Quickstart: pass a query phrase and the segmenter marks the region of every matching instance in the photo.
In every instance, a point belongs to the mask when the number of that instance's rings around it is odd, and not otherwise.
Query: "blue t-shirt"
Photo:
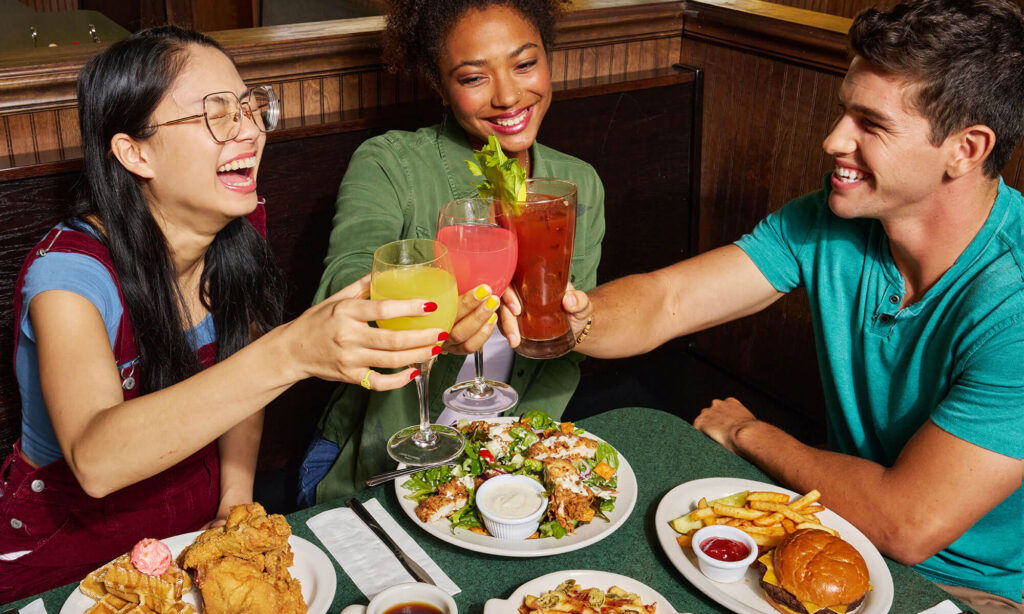
[[[950,269],[915,303],[900,310],[905,283],[893,260],[886,235],[878,220],[839,218],[828,209],[828,180],[825,189],[797,198],[769,216],[737,242],[776,289],[785,293],[802,286],[807,289],[825,398],[830,446],[839,451],[891,466],[906,443],[927,420],[965,441],[1016,459],[1024,457],[1024,221],[1024,197],[1000,181],[997,198],[985,224]],[[1024,589],[1024,491],[1022,487],[993,509],[950,546],[915,567],[928,579],[946,584],[967,586],[1019,600]]]
[[[62,452],[56,438],[43,398],[40,382],[36,340],[29,313],[30,301],[40,293],[50,290],[64,290],[80,295],[94,305],[102,317],[111,347],[113,347],[123,310],[114,281],[103,264],[88,256],[75,253],[51,252],[35,260],[26,273],[22,294],[22,311],[18,329],[19,338],[15,367],[22,404],[22,452],[40,467],[62,457]],[[212,316],[208,316],[189,332],[189,339],[195,349],[216,340]]]

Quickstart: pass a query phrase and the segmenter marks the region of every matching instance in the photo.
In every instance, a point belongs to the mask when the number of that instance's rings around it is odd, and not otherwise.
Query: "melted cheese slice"
[[[767,569],[762,579],[767,583],[776,586],[781,586],[775,574],[772,559],[773,552],[770,551],[758,559]],[[801,603],[809,614],[813,614],[824,607],[807,601],[801,601]],[[827,606],[837,614],[846,614],[848,606],[844,605]]]

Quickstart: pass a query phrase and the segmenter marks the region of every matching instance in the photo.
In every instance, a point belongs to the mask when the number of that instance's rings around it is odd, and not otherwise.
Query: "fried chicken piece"
[[[204,604],[204,611],[208,614],[232,614],[236,613],[257,614],[304,614],[306,610],[298,582],[294,579],[271,576],[250,561],[231,556],[210,562],[206,574],[206,579],[201,588]]]
[[[544,461],[545,477],[545,483],[551,487],[551,494],[549,506],[549,512],[568,532],[573,532],[573,525],[570,521],[579,521],[588,522],[594,517],[593,503],[595,498],[593,492],[582,482],[580,474],[571,461],[563,459],[549,459]]]
[[[289,555],[288,538],[291,534],[291,529],[284,517],[278,514],[268,515],[259,503],[239,505],[232,509],[224,526],[208,530],[198,536],[195,542],[183,551],[179,558],[180,566],[187,568],[198,569],[204,562],[227,555],[248,559],[253,559],[261,556],[268,552],[287,549]]]
[[[576,460],[583,458],[593,458],[596,454],[598,443],[595,439],[571,434],[558,434],[544,439],[529,448],[526,455],[527,458],[543,461],[550,458]]]
[[[422,522],[427,523],[450,516],[467,504],[469,495],[468,490],[460,478],[454,478],[447,483],[440,485],[437,490],[438,494],[427,497],[419,504],[415,510],[416,515]]]

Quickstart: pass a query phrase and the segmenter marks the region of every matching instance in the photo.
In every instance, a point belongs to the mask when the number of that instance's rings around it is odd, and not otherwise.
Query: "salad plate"
[[[317,546],[307,540],[292,534],[288,540],[294,554],[294,563],[289,569],[290,574],[301,583],[301,591],[308,608],[307,614],[325,614],[333,601],[336,589],[337,578],[333,565],[325,553]],[[96,601],[82,593],[76,588],[69,596],[58,614],[82,614],[95,605]],[[196,531],[175,536],[161,540],[169,549],[175,561],[185,547],[189,546],[202,531]],[[195,587],[185,593],[182,600],[195,606],[198,612],[202,613],[200,591]]]
[[[745,479],[723,477],[702,479],[684,483],[672,489],[662,497],[655,515],[656,532],[659,543],[674,566],[698,589],[731,611],[741,614],[777,614],[776,610],[765,601],[757,572],[749,568],[742,581],[727,584],[712,581],[702,574],[698,567],[696,557],[691,548],[681,548],[675,539],[679,534],[669,525],[670,521],[693,510],[701,496],[711,500],[746,490],[783,492],[795,498],[798,494],[776,485]],[[821,523],[838,531],[841,537],[859,551],[866,562],[872,586],[856,614],[884,614],[889,611],[894,595],[892,578],[884,559],[875,547],[858,529],[830,509],[817,514]]]
[[[507,599],[490,599],[485,603],[483,614],[518,614],[518,609],[527,595],[539,596],[545,592],[550,591],[566,580],[573,579],[583,588],[598,588],[604,591],[613,586],[617,586],[638,595],[644,604],[656,603],[656,614],[676,614],[676,611],[668,601],[655,590],[632,578],[614,573],[592,570],[564,570],[550,573],[531,580],[517,588]]]
[[[438,539],[471,551],[509,557],[542,557],[573,551],[591,545],[610,535],[624,523],[632,511],[637,499],[637,487],[636,476],[628,462],[622,455],[618,454],[616,498],[613,510],[607,512],[607,521],[597,518],[590,522],[576,527],[575,532],[560,538],[548,537],[523,540],[504,540],[463,529],[453,529],[449,519],[443,518],[427,523],[421,522],[414,512],[418,503],[405,497],[413,492],[404,486],[409,482],[405,479],[395,480],[395,490],[400,506],[413,522]],[[509,416],[484,420],[490,424],[510,424],[519,419]],[[601,442],[608,443],[596,435],[586,432],[585,436]]]

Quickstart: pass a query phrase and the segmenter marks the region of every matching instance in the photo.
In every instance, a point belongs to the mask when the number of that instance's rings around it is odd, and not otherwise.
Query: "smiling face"
[[[238,135],[225,143],[219,143],[213,138],[202,117],[181,123],[159,127],[153,137],[140,142],[153,176],[143,183],[143,189],[151,206],[159,212],[158,218],[177,220],[180,224],[216,231],[232,219],[250,213],[256,206],[256,179],[265,139],[254,123],[243,115]],[[191,44],[185,66],[152,115],[151,124],[156,124],[203,113],[205,95],[217,92],[232,92],[241,97],[247,89],[231,60],[218,49]]]
[[[937,146],[930,142],[931,124],[910,105],[915,87],[905,79],[883,72],[858,56],[854,59],[840,89],[840,105],[843,113],[822,145],[827,153],[834,157],[836,166],[831,178],[830,207],[835,214],[845,218],[866,217],[887,220],[918,214],[924,211],[930,198],[941,188],[946,176],[946,167],[952,153],[949,140]]]
[[[541,122],[551,102],[551,80],[547,56],[538,30],[515,9],[494,5],[481,9],[470,9],[453,25],[442,48],[438,64],[443,99],[449,104],[456,119],[466,131],[475,147],[481,146],[491,134],[495,135],[508,155],[525,154],[536,138]]]

